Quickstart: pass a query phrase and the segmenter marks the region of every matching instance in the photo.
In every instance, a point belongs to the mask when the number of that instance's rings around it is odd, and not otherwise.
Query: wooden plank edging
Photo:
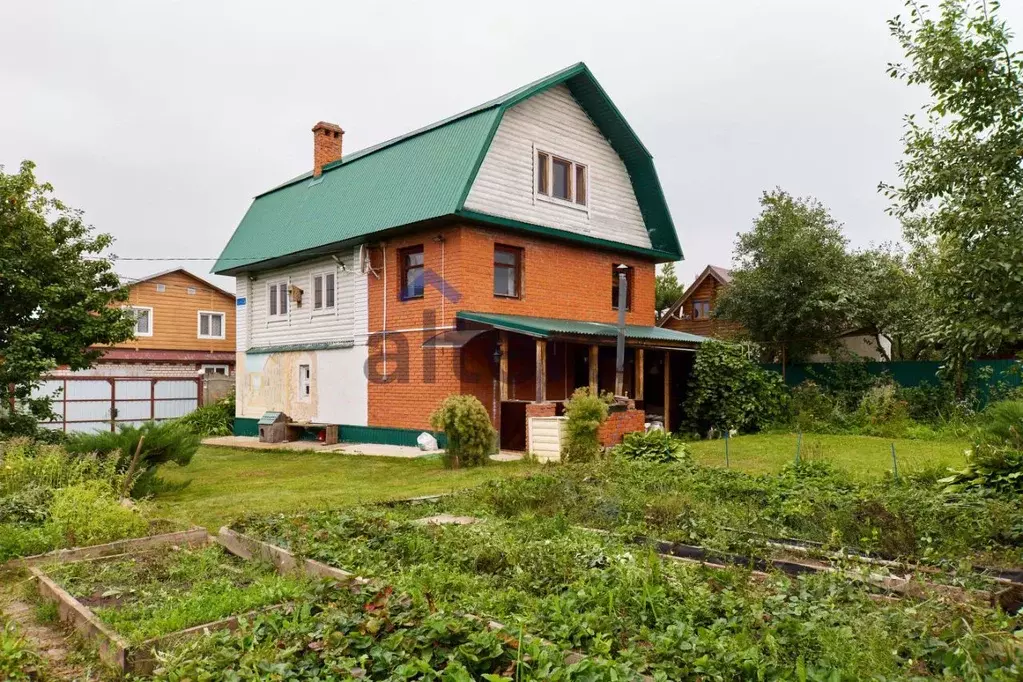
[[[299,572],[312,577],[333,579],[345,584],[364,584],[370,582],[349,572],[312,559],[299,559],[287,550],[235,531],[224,526],[215,538],[216,542],[233,554],[247,560],[254,557],[269,562],[281,573]]]
[[[209,543],[209,536],[205,528],[197,527],[185,531],[123,540],[97,545],[66,549],[60,549],[38,555],[11,560],[3,565],[4,569],[22,568],[36,566],[47,563],[64,563],[104,557],[116,554],[124,554],[137,550],[176,544],[200,545]]]
[[[132,672],[137,675],[151,675],[157,667],[157,652],[181,639],[200,634],[206,634],[217,631],[226,630],[232,631],[237,629],[241,620],[248,620],[275,611],[293,607],[294,603],[288,602],[281,604],[277,604],[219,620],[194,626],[144,641],[138,645],[126,651],[124,670]]]
[[[43,598],[57,603],[60,621],[73,625],[74,629],[92,641],[97,645],[100,657],[104,662],[121,670],[125,669],[128,645],[127,641],[109,628],[87,607],[45,575],[43,571],[35,566],[30,566],[29,570],[37,582],[39,594]]]

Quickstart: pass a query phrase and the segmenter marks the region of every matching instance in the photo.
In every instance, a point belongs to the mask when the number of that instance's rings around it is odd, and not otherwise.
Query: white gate
[[[103,430],[115,431],[122,424],[138,425],[150,420],[158,421],[184,416],[197,408],[201,403],[200,378],[76,377],[49,377],[33,393],[33,397],[51,397],[52,409],[56,416],[54,421],[41,423],[41,427],[69,432],[81,432]]]

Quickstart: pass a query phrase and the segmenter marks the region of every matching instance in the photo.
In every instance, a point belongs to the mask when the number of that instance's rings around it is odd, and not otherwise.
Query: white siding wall
[[[566,86],[560,85],[517,105],[505,114],[466,201],[467,209],[647,248],[651,246],[627,170],[618,155],[572,96]],[[534,199],[534,147],[586,165],[589,173],[589,212]]]
[[[368,312],[366,302],[366,275],[357,271],[355,263],[356,250],[345,250],[342,259],[346,267],[343,272],[331,258],[320,258],[277,270],[260,272],[254,282],[245,275],[238,277],[238,291],[246,291],[246,306],[239,308],[237,337],[239,351],[257,347],[314,343],[356,341],[359,336],[364,344]],[[282,281],[303,290],[301,308],[289,302],[288,316],[280,318],[268,316],[268,288],[271,283]],[[333,310],[313,310],[313,275],[330,272],[335,274],[335,306]]]
[[[341,270],[332,258],[319,258],[285,268],[260,273],[254,282],[246,274],[238,277],[237,292],[245,292],[246,304],[238,309],[238,348],[236,369],[237,415],[244,417],[259,417],[266,410],[282,410],[294,419],[341,424],[366,425],[368,409],[368,382],[365,374],[368,328],[368,276],[360,272],[357,261],[359,251],[357,247],[340,254],[346,270]],[[291,306],[287,318],[271,320],[268,316],[268,284],[283,281],[303,289],[302,307]],[[335,309],[329,312],[313,310],[313,275],[325,272],[335,272]],[[265,353],[247,353],[248,349],[300,344],[333,343],[353,342],[356,347],[325,350],[295,350]],[[299,365],[310,365],[311,396],[300,396],[298,373]]]

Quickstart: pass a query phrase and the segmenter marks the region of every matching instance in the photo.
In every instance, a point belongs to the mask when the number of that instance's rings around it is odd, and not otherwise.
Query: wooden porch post
[[[634,375],[634,396],[635,400],[644,400],[644,348],[635,348]]]
[[[664,354],[664,427],[667,432],[671,433],[670,424],[670,352],[665,349]]]
[[[509,397],[508,378],[509,360],[508,353],[509,349],[508,336],[508,332],[504,331],[499,331],[499,345],[501,354],[499,368],[499,401],[507,401]]]
[[[546,402],[546,382],[547,374],[546,369],[547,343],[547,339],[538,338],[536,341],[536,369],[535,374],[536,402]]]
[[[599,349],[597,345],[591,345],[589,348],[589,360],[588,364],[589,372],[589,384],[590,392],[594,395],[598,394],[598,376]]]

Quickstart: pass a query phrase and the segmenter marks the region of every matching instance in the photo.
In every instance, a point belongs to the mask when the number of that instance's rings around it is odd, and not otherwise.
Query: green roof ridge
[[[650,153],[584,63],[579,62],[455,115],[344,156],[341,160],[324,165],[322,175],[311,182],[312,170],[257,195],[211,271],[228,275],[260,264],[264,269],[298,254],[341,245],[408,224],[463,213],[466,200],[504,114],[509,108],[556,85],[565,84],[626,164],[651,242],[650,250],[608,241],[611,246],[665,260],[681,259],[682,253]],[[387,166],[385,158],[404,148],[404,155],[423,165],[424,159],[415,156],[433,153],[437,165],[422,168],[422,176],[393,178],[405,168],[365,168],[364,177],[347,173],[345,187],[335,187],[335,202],[327,202],[321,195],[340,184],[337,171],[374,160],[377,166]],[[405,195],[379,195],[378,187],[402,181]],[[548,228],[568,240],[577,241],[586,236]],[[441,135],[444,145],[423,140]],[[464,154],[466,158],[452,158],[452,154]]]

